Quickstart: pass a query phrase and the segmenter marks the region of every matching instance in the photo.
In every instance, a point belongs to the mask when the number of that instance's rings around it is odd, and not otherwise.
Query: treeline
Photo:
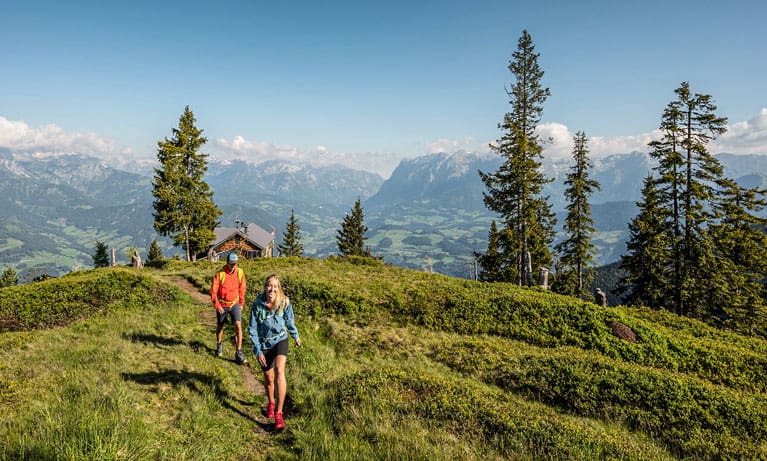
[[[660,125],[661,138],[649,143],[650,155],[658,162],[652,174],[645,179],[638,213],[629,226],[630,233],[626,254],[622,255],[618,269],[617,291],[623,304],[669,310],[677,314],[728,325],[742,333],[765,335],[765,278],[767,274],[767,238],[764,230],[767,220],[757,215],[767,204],[764,189],[741,187],[733,180],[724,176],[722,165],[707,149],[708,144],[726,131],[727,118],[717,115],[713,96],[693,92],[688,82],[683,82],[675,91],[676,98],[663,110]],[[544,285],[560,293],[592,299],[595,247],[591,240],[595,231],[588,198],[601,186],[589,177],[590,164],[586,134],[581,131],[575,134],[572,167],[566,178],[567,213],[563,227],[565,239],[552,248],[556,223],[548,198],[542,194],[544,185],[551,181],[541,169],[543,142],[535,132],[550,90],[542,86],[542,73],[530,34],[524,30],[508,67],[514,79],[507,91],[511,108],[499,125],[504,134],[491,148],[505,160],[496,172],[479,172],[487,190],[484,195],[485,206],[499,215],[501,222],[491,224],[486,252],[476,254],[480,267],[479,276],[481,280],[513,282],[521,286]]]

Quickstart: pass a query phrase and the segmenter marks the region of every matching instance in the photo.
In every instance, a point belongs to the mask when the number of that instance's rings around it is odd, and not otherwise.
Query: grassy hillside
[[[275,434],[261,412],[264,400],[256,381],[261,372],[214,357],[213,309],[202,300],[216,266],[173,262],[160,269],[106,269],[80,272],[39,283],[2,289],[0,293],[0,459],[648,459],[767,459],[767,342],[721,331],[662,312],[600,307],[574,299],[503,284],[486,284],[397,268],[365,260],[310,260],[280,258],[243,263],[249,279],[248,302],[254,299],[266,274],[278,272],[294,305],[304,346],[291,348],[288,361],[287,430]],[[617,322],[627,325],[638,335],[635,344],[614,336],[610,327]],[[179,283],[196,286],[195,298],[178,287]]]

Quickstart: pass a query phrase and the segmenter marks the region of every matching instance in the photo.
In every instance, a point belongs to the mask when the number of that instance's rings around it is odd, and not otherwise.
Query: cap
[[[227,258],[227,262],[230,263],[236,262],[238,261],[238,257],[236,253],[229,253]]]

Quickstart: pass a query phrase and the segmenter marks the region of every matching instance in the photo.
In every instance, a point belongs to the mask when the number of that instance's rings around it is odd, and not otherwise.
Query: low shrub
[[[107,308],[118,305],[139,307],[151,300],[158,303],[177,301],[179,292],[166,285],[128,269],[114,268],[110,269],[100,269],[52,279],[29,285],[21,285],[5,288],[0,299],[0,332],[27,330],[59,326],[94,315]]]
[[[377,415],[394,415],[401,418],[416,418],[429,427],[449,432],[465,443],[489,447],[501,457],[518,459],[528,457],[538,459],[656,459],[670,457],[663,449],[640,438],[634,438],[605,427],[600,427],[579,419],[560,415],[539,404],[524,401],[506,393],[480,386],[471,381],[448,379],[443,376],[399,368],[386,368],[355,373],[337,381],[334,386],[339,407],[338,420],[340,432],[350,420],[350,415],[370,414]],[[366,422],[352,416],[351,423],[359,430]]]
[[[687,376],[635,365],[596,354],[571,348],[544,350],[521,345],[512,348],[508,342],[491,342],[473,338],[444,344],[434,349],[430,356],[455,370],[506,390],[557,407],[574,415],[623,422],[627,427],[661,440],[681,456],[699,459],[745,459],[762,452],[767,445],[767,398],[762,394],[745,393],[722,386],[718,386]]]

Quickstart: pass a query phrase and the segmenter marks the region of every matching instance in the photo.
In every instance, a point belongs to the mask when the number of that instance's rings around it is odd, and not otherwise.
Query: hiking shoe
[[[223,354],[223,343],[218,343],[217,345],[217,349],[215,355],[217,357],[221,357]]]
[[[274,418],[275,416],[275,404],[274,402],[270,402],[266,410],[265,416],[268,418]]]
[[[237,350],[235,356],[235,362],[240,365],[246,364],[247,360],[242,353],[241,350]]]
[[[275,416],[275,424],[274,426],[275,430],[281,430],[285,428],[285,425],[282,413],[276,413]]]

